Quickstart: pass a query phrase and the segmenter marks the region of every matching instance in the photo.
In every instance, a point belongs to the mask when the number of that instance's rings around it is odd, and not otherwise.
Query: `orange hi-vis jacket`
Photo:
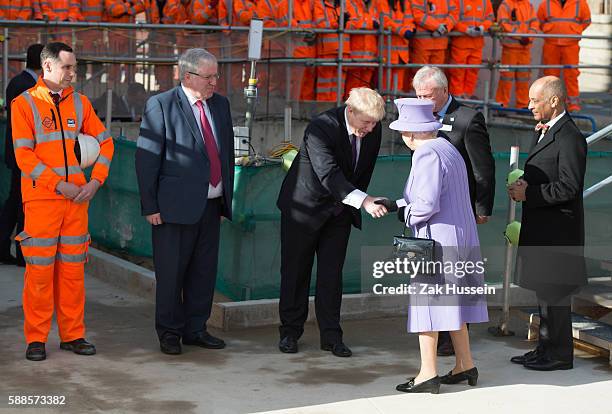
[[[185,3],[181,0],[168,0],[165,4],[162,11],[161,22],[165,24],[187,24],[191,23],[188,8],[189,4],[185,5]]]
[[[40,0],[40,7],[42,15],[47,17],[51,21],[83,21],[84,19],[81,13],[80,1],[76,0]]]
[[[339,19],[341,11],[340,2],[332,0],[315,0],[313,12],[313,19],[314,27],[330,29],[338,29],[339,25]],[[333,33],[319,33],[317,44],[317,56],[328,56],[332,55],[337,56],[339,48],[338,35]],[[345,28],[347,30],[353,30],[358,29],[361,25],[351,1],[347,1],[345,11],[349,14],[349,18]],[[350,38],[349,34],[343,33],[343,55],[347,57],[351,51]]]
[[[32,5],[30,0],[0,0],[0,20],[30,20],[32,16]]]
[[[156,24],[162,23],[160,18],[158,5],[156,0],[144,0],[146,20],[147,23]]]
[[[223,26],[249,26],[252,18],[256,16],[256,12],[257,6],[255,1],[249,0],[219,0],[218,11],[218,16],[219,24]],[[230,7],[232,11],[232,13],[230,17]]]
[[[90,22],[102,22],[104,13],[104,6],[102,1],[98,0],[81,0],[81,13],[85,21]]]
[[[404,37],[405,32],[414,30],[415,28],[411,5],[409,0],[395,0],[392,2],[393,6],[389,5],[389,0],[378,0],[377,7],[379,14],[379,22],[385,30],[389,30],[393,33],[391,41],[391,59],[390,63],[397,64],[401,62],[406,63],[409,61],[408,42]],[[387,60],[387,49],[388,41],[385,35],[385,40],[384,59]]]
[[[193,0],[190,5],[189,12],[191,19],[191,24],[204,25],[214,25],[218,24],[218,10],[219,0]]]
[[[497,20],[504,33],[537,33],[539,28],[538,22],[535,11],[529,0],[504,0],[498,9],[497,16]],[[525,47],[519,43],[519,38],[506,37],[502,37],[501,42],[504,47],[515,48],[517,49]]]
[[[411,0],[412,10],[415,24],[417,29],[417,33],[429,33],[435,31],[443,23],[449,32],[453,29],[456,24],[458,16],[457,6],[454,0]],[[414,38],[411,47],[416,48],[421,48],[429,50],[437,50],[446,49],[448,45],[448,37],[443,36],[435,38]]]
[[[482,26],[484,31],[488,31],[493,23],[495,18],[490,0],[458,0],[458,20],[454,28],[455,31],[467,33],[468,27],[473,26],[477,27]],[[461,36],[452,39],[453,47],[480,48],[484,47],[484,37],[479,37]]]
[[[17,163],[22,173],[22,197],[24,203],[33,200],[65,199],[63,195],[56,192],[56,186],[61,180],[81,186],[87,182],[74,152],[76,138],[80,132],[96,137],[100,145],[100,154],[92,170],[91,177],[103,184],[108,175],[114,149],[112,139],[102,123],[96,115],[90,102],[85,96],[74,91],[72,87],[63,90],[61,99],[57,107],[54,104],[49,90],[40,77],[36,85],[13,100],[11,108],[11,117],[15,155]]]
[[[376,58],[378,54],[378,37],[373,34],[350,34],[351,52],[351,58],[358,59],[364,59],[371,60]],[[365,0],[347,0],[347,4],[350,2],[356,13],[358,29],[363,30],[374,30],[373,20],[378,20],[378,11],[374,0]]]
[[[145,11],[145,6],[142,0],[133,0],[129,1],[123,0],[104,0],[104,4],[106,13],[106,21],[116,23],[131,23],[135,22],[135,16],[139,13]]]
[[[538,9],[537,16],[541,23],[541,28],[544,33],[551,34],[556,34],[579,35],[591,24],[591,15],[589,7],[586,0],[567,0],[563,6],[559,0],[543,0]],[[558,45],[573,45],[578,44],[580,39],[566,38],[546,38],[544,42],[548,42]]]
[[[313,0],[259,0],[257,8],[257,17],[264,19],[264,27],[288,27],[289,1],[293,1],[293,15],[291,21],[291,27],[305,29],[313,27],[312,14]],[[302,37],[295,37],[292,39],[293,45],[293,57],[316,57],[316,48],[312,45],[307,44]]]

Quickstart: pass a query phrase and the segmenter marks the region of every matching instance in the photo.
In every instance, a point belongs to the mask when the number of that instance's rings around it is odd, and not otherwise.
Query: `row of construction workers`
[[[52,20],[134,22],[136,14],[144,12],[149,23],[248,26],[252,18],[262,18],[266,27],[288,27],[338,29],[341,23],[346,30],[375,30],[381,27],[392,31],[390,54],[383,58],[393,64],[411,63],[434,64],[481,64],[485,34],[497,20],[496,28],[507,33],[581,34],[590,24],[590,11],[586,0],[542,0],[537,12],[529,0],[502,0],[495,17],[490,0],[346,0],[343,15],[340,0],[292,0],[293,15],[288,19],[290,0],[22,0],[0,0],[1,18],[40,18],[41,14]],[[306,100],[335,101],[339,83],[344,94],[357,86],[375,86],[375,67],[345,67],[339,80],[336,66],[332,65],[292,69],[292,90],[299,91],[295,99]],[[337,59],[340,46],[339,35],[331,33],[293,37],[289,51],[285,40],[269,35],[265,45],[266,57],[280,57]],[[197,39],[200,45],[219,55],[223,43],[219,35],[190,33],[176,34],[159,30],[149,37],[152,55],[173,56],[175,47],[188,47]],[[503,106],[509,106],[513,81],[515,85],[515,107],[527,107],[530,69],[501,71],[496,98]],[[578,39],[545,38],[541,63],[553,65],[577,65],[579,61]],[[379,53],[377,35],[343,34],[342,43],[343,58],[365,61],[376,59]],[[503,37],[501,64],[530,64],[532,38]],[[454,96],[467,97],[474,95],[479,69],[450,69],[448,74],[450,91]],[[568,110],[579,111],[578,69],[562,69],[569,97]],[[94,30],[78,33],[83,47],[77,47],[81,54],[100,53],[102,37]],[[399,68],[392,71],[390,84],[377,85],[382,89],[403,91],[410,83],[412,71]],[[109,35],[109,48],[128,56],[131,45],[129,32],[113,30]],[[162,91],[173,86],[173,68],[169,65],[157,65],[154,73]],[[231,86],[240,90],[245,81],[239,66],[233,73]],[[271,65],[274,69],[263,78],[284,79],[284,65]],[[234,48],[234,57],[244,57],[246,48]],[[561,69],[546,69],[543,74],[559,76]],[[451,31],[461,32],[463,36],[449,38],[446,34]],[[414,37],[415,33],[426,34],[431,37]],[[268,87],[275,88],[281,82],[270,83]]]

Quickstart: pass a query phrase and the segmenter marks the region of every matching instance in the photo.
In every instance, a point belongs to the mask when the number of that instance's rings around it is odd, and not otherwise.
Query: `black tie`
[[[356,137],[353,133],[352,135],[351,133],[350,138],[352,150],[352,165],[354,170],[356,169],[357,157],[357,144]]]
[[[49,91],[50,95],[56,107],[57,106],[58,106],[61,99],[61,97],[59,93]]]

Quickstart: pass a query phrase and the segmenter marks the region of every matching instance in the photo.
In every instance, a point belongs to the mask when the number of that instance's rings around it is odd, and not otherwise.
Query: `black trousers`
[[[208,200],[204,213],[199,222],[190,225],[166,223],[153,227],[152,232],[154,262],[156,278],[156,330],[159,338],[168,333],[191,339],[206,330],[206,324],[211,312],[217,272],[220,232],[221,198]]]
[[[308,315],[308,302],[312,270],[315,254],[317,258],[315,301],[315,309],[320,333],[321,343],[332,344],[342,341],[342,330],[340,326],[340,312],[342,296],[342,274],[351,228],[351,216],[346,208],[338,216],[332,216],[319,230],[311,231],[291,219],[285,214],[281,214],[281,288],[279,306],[281,325],[279,329],[281,338],[288,336],[298,339],[303,333],[304,325]]]
[[[13,169],[11,172],[10,192],[0,214],[0,257],[9,257],[12,238],[11,240],[12,233],[16,226],[17,235],[24,230],[24,215],[21,194],[21,173],[19,169]],[[16,256],[19,261],[23,262],[23,257],[19,242],[16,242]]]
[[[547,295],[537,293],[539,313],[540,315],[539,340],[538,347],[540,352],[551,359],[569,362],[573,361],[573,338],[571,320],[571,314],[570,297],[566,296],[561,298],[555,298],[553,302]]]

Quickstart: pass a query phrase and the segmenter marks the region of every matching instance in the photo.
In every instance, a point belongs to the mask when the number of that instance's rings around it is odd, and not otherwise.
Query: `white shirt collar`
[[[448,99],[446,103],[437,113],[439,118],[443,118],[445,115],[449,107],[452,100],[452,95],[449,94],[449,95]]]
[[[547,122],[546,124],[549,128],[548,129],[552,128],[566,113],[565,109],[561,114]]]
[[[348,120],[348,114],[347,116],[348,111],[348,107],[346,107],[344,113],[344,115],[347,131],[349,138],[354,132],[351,127]]]

